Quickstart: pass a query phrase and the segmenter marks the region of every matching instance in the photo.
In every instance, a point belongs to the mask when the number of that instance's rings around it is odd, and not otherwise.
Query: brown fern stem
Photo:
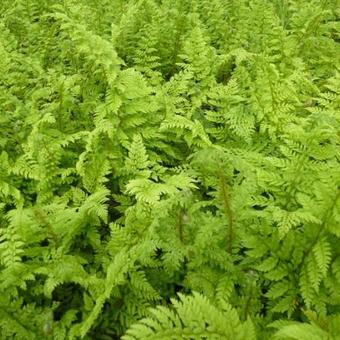
[[[223,205],[224,211],[224,213],[228,222],[229,228],[228,227],[227,241],[228,239],[227,249],[230,254],[232,253],[232,248],[234,236],[234,219],[233,212],[231,207],[230,196],[224,173],[221,171],[219,174],[220,183],[221,191],[221,197]]]

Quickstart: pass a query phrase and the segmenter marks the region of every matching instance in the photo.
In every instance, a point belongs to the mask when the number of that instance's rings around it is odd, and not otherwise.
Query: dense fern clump
[[[36,340],[47,339],[180,339],[286,339],[309,340],[340,339],[340,0],[127,0],[1,0],[0,8],[0,339]]]

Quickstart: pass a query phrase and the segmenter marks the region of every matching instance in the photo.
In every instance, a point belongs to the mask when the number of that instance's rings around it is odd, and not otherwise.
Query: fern
[[[142,339],[147,338],[210,339],[337,338],[339,331],[340,296],[339,225],[340,221],[339,132],[339,13],[337,0],[312,0],[307,5],[299,0],[282,1],[254,0],[227,1],[219,0],[129,0],[3,1],[0,6],[0,339]]]
[[[168,309],[162,306],[160,306],[152,311],[152,317],[141,320],[139,324],[133,325],[127,333],[122,339],[182,339],[200,339],[204,338],[215,339],[227,339],[231,338],[240,339],[255,339],[254,329],[250,322],[241,323],[238,318],[237,313],[226,304],[220,309],[211,305],[207,299],[195,292],[192,297],[187,297],[180,295],[180,301],[172,300],[174,306],[174,310]]]

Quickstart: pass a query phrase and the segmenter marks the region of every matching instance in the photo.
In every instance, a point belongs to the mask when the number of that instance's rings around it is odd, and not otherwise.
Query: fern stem
[[[234,218],[233,216],[233,212],[231,208],[231,204],[227,185],[225,176],[222,170],[219,174],[220,183],[221,189],[221,193],[223,204],[224,212],[228,222],[229,227],[227,237],[228,243],[227,248],[228,246],[228,251],[231,255],[232,251],[232,247],[234,235],[234,227],[233,222]]]

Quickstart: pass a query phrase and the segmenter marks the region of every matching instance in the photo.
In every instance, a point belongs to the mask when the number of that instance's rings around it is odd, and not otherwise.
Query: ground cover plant
[[[0,5],[0,339],[121,339],[126,340],[149,339],[288,339],[309,340],[340,339],[340,4],[338,0],[52,0],[1,0]]]

